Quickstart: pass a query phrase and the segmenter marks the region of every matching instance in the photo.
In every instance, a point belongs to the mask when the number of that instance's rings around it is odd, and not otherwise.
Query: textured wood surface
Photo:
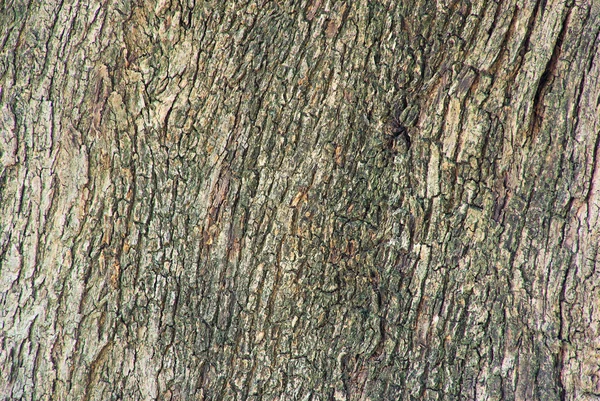
[[[422,1],[133,1],[0,1],[0,398],[6,400],[600,400],[600,114],[600,2],[593,0]]]

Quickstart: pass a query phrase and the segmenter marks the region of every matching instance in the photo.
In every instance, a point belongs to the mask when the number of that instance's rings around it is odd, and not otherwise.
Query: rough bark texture
[[[0,158],[0,399],[11,400],[600,400],[600,126],[600,1],[590,0],[425,1],[174,1],[0,1]]]

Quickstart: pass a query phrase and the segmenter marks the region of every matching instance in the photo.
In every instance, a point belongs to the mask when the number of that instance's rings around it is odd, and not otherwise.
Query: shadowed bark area
[[[111,1],[18,1],[0,3],[0,399],[15,400],[600,400],[600,114],[600,3],[592,0],[424,1]]]

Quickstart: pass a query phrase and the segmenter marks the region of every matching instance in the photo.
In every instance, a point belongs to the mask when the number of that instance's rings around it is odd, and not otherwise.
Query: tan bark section
[[[600,125],[600,3],[593,1],[356,1],[106,2],[48,1],[0,3],[0,398],[12,400],[333,400],[593,400],[600,397],[600,295],[599,291]]]

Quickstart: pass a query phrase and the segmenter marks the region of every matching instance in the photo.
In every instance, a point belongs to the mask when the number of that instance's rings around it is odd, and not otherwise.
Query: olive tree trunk
[[[600,1],[591,0],[221,1],[0,0],[0,399],[11,400],[600,400]]]

